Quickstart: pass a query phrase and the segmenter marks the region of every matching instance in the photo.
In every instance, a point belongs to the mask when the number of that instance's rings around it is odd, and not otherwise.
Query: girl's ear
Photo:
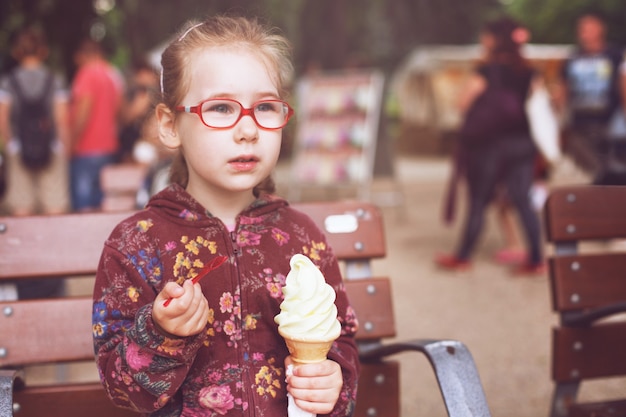
[[[175,124],[175,115],[165,104],[161,103],[156,106],[155,112],[157,121],[159,138],[162,144],[169,149],[177,149],[181,145]]]

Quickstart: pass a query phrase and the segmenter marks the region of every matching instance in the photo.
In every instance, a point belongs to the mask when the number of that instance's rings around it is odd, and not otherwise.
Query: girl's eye
[[[204,111],[205,112],[217,113],[230,114],[234,112],[234,106],[228,103],[222,103],[224,102],[220,103],[206,103],[206,105]]]
[[[257,104],[255,108],[255,112],[278,112],[279,110],[280,103],[274,102],[262,102]]]

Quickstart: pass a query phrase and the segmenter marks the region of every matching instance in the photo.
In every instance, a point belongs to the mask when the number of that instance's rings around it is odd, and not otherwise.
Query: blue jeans
[[[100,173],[103,167],[115,162],[115,154],[108,154],[104,155],[98,155],[73,157],[70,163],[70,175],[72,206],[74,211],[82,211],[99,209],[103,198],[103,192],[100,185]]]

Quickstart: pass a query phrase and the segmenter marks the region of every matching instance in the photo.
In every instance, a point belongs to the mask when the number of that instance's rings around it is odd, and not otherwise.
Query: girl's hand
[[[153,304],[152,315],[155,324],[164,332],[174,336],[183,337],[196,335],[203,331],[207,324],[209,313],[208,303],[202,292],[199,284],[193,284],[190,280],[186,280],[181,286],[173,282],[167,283],[163,289],[157,296]],[[171,302],[168,306],[164,306],[165,300],[172,298]]]
[[[339,397],[343,382],[342,374],[340,366],[335,362],[328,359],[319,363],[294,365],[292,376],[287,377],[287,391],[291,394],[299,408],[305,411],[317,414],[327,414],[332,411]],[[284,362],[286,367],[293,363],[289,355]]]

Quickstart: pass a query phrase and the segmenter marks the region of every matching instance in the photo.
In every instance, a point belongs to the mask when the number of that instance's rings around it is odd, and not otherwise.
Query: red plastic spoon
[[[196,283],[210,272],[214,270],[223,264],[229,257],[223,256],[217,256],[210,261],[195,277],[191,279],[192,283],[194,284]],[[169,305],[173,298],[171,297],[164,301],[163,307],[167,307]]]

